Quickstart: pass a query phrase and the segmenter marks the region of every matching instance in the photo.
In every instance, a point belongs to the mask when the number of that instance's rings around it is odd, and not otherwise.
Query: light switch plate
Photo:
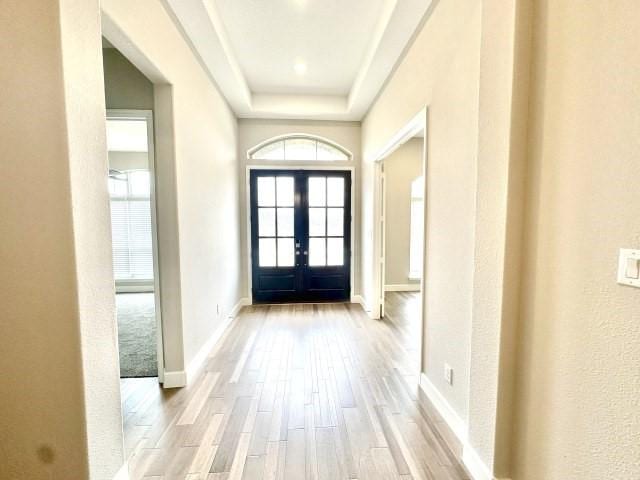
[[[636,249],[620,249],[618,265],[618,275],[617,282],[620,284],[640,288],[640,278],[638,278],[638,270],[640,267],[640,250]],[[635,266],[634,262],[638,262]]]

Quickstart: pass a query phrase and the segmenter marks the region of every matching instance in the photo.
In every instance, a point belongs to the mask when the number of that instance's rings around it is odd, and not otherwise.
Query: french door
[[[251,170],[250,179],[252,270],[252,291],[254,303],[336,301],[347,301],[350,297],[351,176],[349,171],[303,170]]]

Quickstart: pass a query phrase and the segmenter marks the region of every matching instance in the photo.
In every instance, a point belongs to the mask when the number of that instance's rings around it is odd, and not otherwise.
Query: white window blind
[[[416,280],[422,278],[423,264],[423,247],[424,225],[424,209],[423,186],[423,177],[419,177],[412,182],[411,193],[410,231],[410,255],[409,278]]]
[[[137,170],[123,173],[114,177],[109,178],[109,189],[111,197],[111,209],[114,275],[116,280],[153,280],[153,263],[149,175],[148,171]]]

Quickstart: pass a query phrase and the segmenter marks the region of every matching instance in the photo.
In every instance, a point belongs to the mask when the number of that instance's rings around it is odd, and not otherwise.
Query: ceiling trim
[[[203,4],[209,20],[217,36],[218,41],[220,44],[221,52],[228,64],[234,79],[238,82],[242,96],[246,102],[251,103],[251,98],[252,94],[238,62],[234,55],[224,26],[217,10],[212,0],[204,0]]]
[[[397,0],[387,3],[379,19],[376,27],[366,55],[350,91],[348,99],[348,103],[350,108],[356,103],[358,95],[362,90],[367,79],[367,75],[370,71],[375,60],[376,53],[379,47],[385,33],[390,24],[392,17],[397,5]]]
[[[367,50],[348,95],[272,94],[252,92],[231,45],[223,20],[213,0],[163,0],[166,9],[196,56],[239,118],[268,118],[334,120],[362,120],[410,44],[414,40],[417,29],[423,25],[433,0],[394,0],[387,2],[379,17]]]

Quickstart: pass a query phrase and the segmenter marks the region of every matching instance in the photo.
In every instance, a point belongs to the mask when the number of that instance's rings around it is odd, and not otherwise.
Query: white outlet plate
[[[635,261],[640,262],[640,250],[636,249],[620,249],[619,253],[618,266],[617,282],[622,285],[632,286],[640,289],[640,278],[627,277],[627,274],[630,269],[629,266],[629,262],[633,262]]]

